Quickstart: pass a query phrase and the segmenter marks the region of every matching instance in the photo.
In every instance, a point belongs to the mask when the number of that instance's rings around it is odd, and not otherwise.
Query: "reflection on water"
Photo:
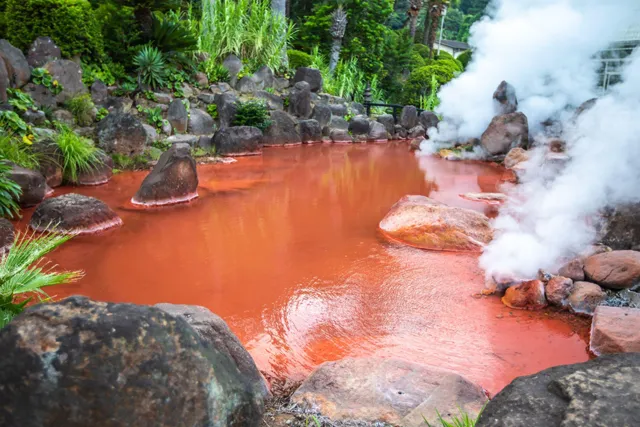
[[[486,164],[443,161],[432,157],[414,158],[403,145],[367,145],[335,146],[320,145],[266,150],[263,157],[241,158],[237,164],[200,166],[200,199],[190,204],[146,211],[132,208],[128,201],[146,174],[137,172],[118,175],[107,186],[75,190],[104,200],[123,217],[124,227],[96,236],[79,237],[55,253],[53,260],[68,269],[83,268],[87,274],[80,283],[56,289],[59,297],[77,293],[103,300],[149,304],[163,302],[204,305],[224,318],[247,346],[261,369],[270,376],[298,380],[321,362],[343,357],[373,354],[396,357],[456,369],[495,393],[514,377],[554,365],[587,360],[585,343],[563,320],[540,314],[517,312],[512,314],[496,299],[477,299],[472,296],[484,286],[475,255],[427,252],[388,243],[377,233],[377,224],[398,199],[407,194],[425,194],[446,203],[492,214],[491,207],[459,198],[461,192],[495,192],[503,170]]]

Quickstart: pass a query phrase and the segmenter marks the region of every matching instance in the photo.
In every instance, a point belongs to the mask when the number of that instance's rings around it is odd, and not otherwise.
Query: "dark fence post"
[[[363,96],[364,102],[366,109],[366,113],[367,117],[369,117],[371,112],[371,105],[372,101],[371,90],[370,82],[367,82],[367,85],[364,92]]]

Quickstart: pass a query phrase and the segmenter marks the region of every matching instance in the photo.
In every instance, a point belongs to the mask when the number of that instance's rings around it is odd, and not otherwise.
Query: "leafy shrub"
[[[31,127],[16,113],[12,111],[6,110],[0,110],[0,130],[4,131],[7,134],[12,135],[10,134],[18,135],[22,137],[27,137],[32,134]]]
[[[81,94],[67,101],[66,106],[69,111],[73,114],[77,124],[80,126],[89,126],[93,123],[94,119],[93,111],[95,106],[89,94]]]
[[[207,107],[207,111],[210,116],[214,119],[216,119],[218,118],[218,114],[217,105],[215,104],[209,104]]]
[[[20,197],[22,190],[18,184],[8,178],[8,174],[12,167],[4,161],[0,161],[0,217],[5,217],[12,218],[19,213],[19,207],[17,201]]]
[[[0,158],[26,168],[31,169],[36,169],[39,165],[39,158],[31,149],[30,144],[26,144],[12,137],[8,134],[0,134]]]
[[[127,96],[133,92],[138,88],[137,84],[130,81],[125,81],[114,91],[114,95],[119,96]]]
[[[63,86],[56,80],[54,80],[50,73],[47,69],[41,68],[34,68],[32,71],[32,79],[33,83],[41,85],[47,88],[51,92],[55,95],[59,94],[63,90]]]
[[[71,182],[77,182],[79,172],[89,172],[102,163],[100,157],[101,151],[93,145],[92,141],[86,138],[82,138],[63,125],[55,139],[55,141],[61,152],[63,159],[62,169],[64,178]]]
[[[426,59],[430,59],[430,51],[429,47],[423,44],[415,44],[413,47],[414,52],[418,53],[422,58]]]
[[[121,4],[117,4],[113,1],[100,1],[98,6],[95,10],[95,14],[102,30],[102,34],[104,42],[105,51],[114,63],[123,64],[130,66],[136,53],[143,42],[134,13],[134,9]]]
[[[195,51],[198,46],[198,40],[187,21],[181,19],[182,15],[174,11],[170,11],[164,14],[160,12],[154,13],[152,18],[151,35],[151,43],[166,55],[173,56],[184,53],[189,53]]]
[[[269,118],[270,116],[267,109],[266,103],[261,101],[251,100],[253,101],[243,102],[239,103],[234,121],[233,122],[233,126],[251,126],[256,127],[263,131],[264,131],[270,126],[272,122]]]
[[[58,46],[65,57],[71,57],[79,55],[100,59],[103,54],[103,41],[101,31],[88,0],[7,0],[5,16],[6,20],[6,36],[13,45],[24,50],[38,37],[45,35],[51,37]]]
[[[162,111],[160,107],[150,108],[145,107],[141,105],[137,106],[138,111],[147,115],[147,122],[151,125],[157,128],[161,128],[164,122],[162,115]]]
[[[472,52],[471,50],[467,50],[460,54],[457,59],[462,65],[464,70],[465,69],[466,69],[472,58]]]
[[[18,89],[14,89],[8,88],[7,93],[9,98],[8,103],[21,112],[25,112],[30,109],[37,110],[35,106],[34,102],[30,95],[25,93]]]
[[[419,53],[415,52],[414,52],[411,57],[411,61],[410,65],[411,69],[415,69],[423,67],[427,65],[427,60],[420,55]]]
[[[82,78],[83,82],[86,86],[90,86],[97,80],[98,80],[110,86],[115,84],[117,80],[123,78],[126,74],[124,67],[120,64],[109,62],[104,62],[101,64],[94,63],[90,64],[83,62],[81,63],[83,74]]]
[[[106,117],[109,113],[109,111],[105,108],[100,108],[97,112],[96,117],[96,121],[100,121]]]
[[[115,153],[111,155],[114,165],[116,169],[125,170],[130,170],[141,169],[147,167],[148,162],[147,158],[143,155],[138,155],[131,157],[121,154]]]
[[[288,50],[287,53],[289,61],[289,67],[293,70],[302,67],[309,67],[313,60],[312,56],[310,54],[297,50]]]
[[[444,50],[440,50],[439,54],[437,50],[435,50],[434,55],[434,59],[437,60],[442,60],[449,59],[453,60],[455,58],[451,54]]]
[[[228,69],[222,65],[216,63],[213,59],[209,59],[206,61],[201,63],[200,68],[207,76],[208,80],[213,83],[230,82],[230,75]]]
[[[163,54],[157,48],[149,46],[144,46],[139,52],[134,59],[134,64],[137,68],[139,83],[149,86],[154,89],[165,85],[166,79],[166,73],[165,69],[166,63]]]
[[[404,102],[407,104],[418,105],[420,101],[420,96],[430,95],[432,76],[435,76],[438,85],[444,85],[454,78],[457,69],[452,68],[450,64],[445,61],[444,63],[437,62],[431,65],[426,66],[412,71],[404,87]]]

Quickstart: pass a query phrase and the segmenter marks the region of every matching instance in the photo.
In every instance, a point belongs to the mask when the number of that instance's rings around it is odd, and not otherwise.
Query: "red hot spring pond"
[[[266,149],[263,156],[242,158],[236,163],[199,166],[199,199],[189,204],[143,210],[129,203],[147,172],[121,173],[105,186],[56,189],[56,195],[72,191],[99,198],[109,204],[125,221],[122,227],[99,234],[75,238],[49,257],[63,269],[83,269],[87,275],[78,283],[48,289],[56,299],[79,293],[98,300],[144,304],[164,302],[203,305],[224,318],[245,345],[267,377],[298,382],[320,363],[349,356],[375,355],[398,358],[453,369],[495,393],[517,376],[530,374],[555,365],[587,361],[586,323],[558,313],[517,311],[504,307],[498,297],[478,297],[484,282],[475,254],[431,252],[402,246],[386,240],[377,229],[378,223],[398,199],[407,194],[422,194],[451,205],[473,209],[495,216],[495,208],[460,198],[459,193],[497,191],[504,170],[494,165],[469,162],[451,162],[432,157],[416,158],[403,143],[382,145],[321,145]],[[33,209],[27,211],[20,225],[24,229]]]

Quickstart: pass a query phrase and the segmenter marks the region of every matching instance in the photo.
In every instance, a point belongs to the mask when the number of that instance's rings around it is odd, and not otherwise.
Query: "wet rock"
[[[228,93],[216,94],[215,99],[215,103],[217,107],[218,117],[219,123],[221,128],[227,127],[231,126],[232,123],[235,118],[237,110],[237,97],[231,92],[226,92]]]
[[[80,65],[70,60],[59,59],[47,63],[44,68],[48,70],[51,75],[52,79],[57,80],[62,87],[62,91],[55,96],[56,102],[61,105],[73,98],[79,95],[88,92],[82,81],[82,71]]]
[[[222,351],[201,340],[195,331],[181,318],[174,317],[155,307],[95,302],[83,297],[71,297],[59,303],[34,305],[0,331],[0,350],[5,357],[0,365],[0,400],[12,411],[0,411],[0,425],[53,427],[63,424],[70,427],[108,425],[114,427],[123,427],[132,425],[161,427],[222,425],[227,426],[259,426],[263,410],[252,391],[251,383],[244,377],[226,351]]]
[[[29,81],[31,77],[31,70],[27,60],[21,50],[13,46],[6,40],[0,38],[0,56],[3,60],[9,77],[9,81],[12,87],[20,88],[26,85]]]
[[[197,197],[198,178],[195,161],[191,156],[191,146],[183,143],[174,143],[170,149],[164,152],[151,172],[143,181],[139,190],[133,198],[131,203],[148,206],[157,206],[184,202],[189,201]]]
[[[257,155],[262,153],[262,139],[263,135],[259,128],[244,126],[233,126],[235,127],[224,128],[216,132],[212,142],[216,149],[216,153],[220,155],[232,156],[249,155]]]
[[[605,354],[626,353],[640,353],[640,309],[621,307],[613,307],[599,306],[595,311],[592,323],[590,338],[590,350],[598,356]]]
[[[572,290],[567,300],[567,304],[571,311],[577,314],[582,314],[588,316],[592,316],[597,306],[606,299],[606,294],[599,285],[588,282],[575,282]]]
[[[330,109],[333,116],[344,117],[348,114],[348,110],[346,106],[342,104],[329,104],[328,106]]]
[[[539,310],[547,306],[544,284],[539,280],[533,280],[524,282],[506,289],[505,295],[502,299],[503,304],[511,308],[527,310]]]
[[[409,144],[409,150],[412,151],[419,151],[422,144],[423,141],[425,141],[424,138],[418,138],[411,140],[411,142]]]
[[[68,126],[73,127],[75,124],[75,117],[70,111],[62,109],[60,109],[55,111],[51,114],[54,121],[56,121],[67,125]]]
[[[479,252],[488,243],[492,240],[493,232],[486,217],[475,211],[455,207],[451,207],[424,196],[415,196],[411,195],[404,197],[393,206],[390,211],[380,223],[379,227],[385,235],[393,240],[412,246],[424,249],[436,250],[469,251]]]
[[[258,90],[262,90],[266,89],[273,88],[274,84],[274,75],[272,70],[267,66],[263,66],[255,72],[251,77],[255,85]]]
[[[368,135],[370,129],[370,125],[369,121],[366,117],[362,117],[358,116],[353,118],[349,124],[348,129],[351,134],[356,135]]]
[[[584,267],[585,274],[588,279],[605,287],[613,289],[625,289],[630,288],[640,281],[640,252],[634,251],[614,251],[598,254],[590,257],[585,260]]]
[[[330,107],[326,105],[320,104],[316,104],[313,109],[311,119],[316,120],[319,124],[321,128],[327,126],[330,122],[332,118],[332,113]]]
[[[0,256],[7,250],[8,250],[13,243],[15,236],[15,232],[13,224],[5,218],[0,218]]]
[[[143,123],[143,127],[145,131],[147,139],[147,144],[151,144],[154,142],[158,141],[159,137],[156,128],[147,124]]]
[[[322,129],[327,129],[326,135],[327,134],[328,136],[330,128],[331,129],[336,129],[345,130],[345,131],[349,129],[349,122],[347,122],[344,118],[340,117],[334,116],[329,123],[329,124]]]
[[[206,112],[202,110],[193,108],[190,112],[188,124],[189,133],[196,135],[211,135],[214,131],[214,121],[212,117]]]
[[[38,68],[43,66],[47,63],[61,58],[62,56],[59,47],[55,44],[53,40],[48,37],[38,37],[32,44],[29,49],[27,55],[27,61],[29,65],[34,68]]]
[[[282,98],[274,94],[264,91],[257,91],[254,95],[255,98],[264,100],[266,102],[267,106],[270,110],[284,110],[284,102]]]
[[[36,126],[40,126],[44,125],[47,119],[45,114],[43,111],[39,111],[27,110],[22,115],[22,119],[27,123]]]
[[[320,125],[316,120],[311,119],[309,120],[303,120],[298,123],[299,130],[301,137],[302,143],[315,142],[321,142],[322,138],[322,129]]]
[[[522,113],[519,112],[515,113],[501,115],[494,117],[487,129],[483,134],[481,138],[481,144],[486,151],[491,155],[505,154],[511,149],[517,147],[527,147],[528,143],[528,135],[529,131],[527,117]]]
[[[97,130],[98,146],[108,153],[115,153],[130,156],[141,154],[146,146],[147,138],[146,132],[140,121],[134,116],[128,113],[112,112],[97,124]]]
[[[417,111],[416,107],[412,106],[404,106],[400,118],[400,125],[404,128],[408,130],[414,128],[418,123],[418,118]]]
[[[516,147],[509,150],[509,151],[504,160],[503,164],[506,168],[511,169],[520,163],[528,161],[530,157],[529,152],[520,147]]]
[[[320,365],[292,396],[292,402],[302,409],[318,413],[334,422],[359,420],[360,422],[377,423],[381,422],[409,427],[425,425],[425,420],[433,423],[437,422],[437,412],[441,413],[445,419],[452,415],[458,415],[461,410],[473,416],[479,412],[487,399],[481,388],[454,372],[394,359],[372,358],[345,359]]]
[[[620,205],[606,211],[603,216],[604,221],[603,228],[601,233],[602,237],[601,241],[605,244],[616,250],[623,250],[637,248],[640,243],[640,203]]]
[[[560,276],[553,276],[547,283],[545,287],[546,299],[553,305],[564,307],[567,299],[570,295],[573,289],[573,280],[569,278]]]
[[[422,111],[419,115],[418,120],[420,124],[427,131],[433,127],[437,127],[440,121],[437,115],[430,111]]]
[[[493,95],[496,113],[498,115],[508,114],[513,113],[517,111],[518,105],[515,88],[510,84],[505,81],[502,81],[496,90]]]
[[[395,120],[392,114],[384,114],[384,115],[377,116],[376,121],[382,124],[390,135],[393,135],[394,133]]]
[[[188,128],[189,117],[189,113],[186,108],[184,104],[181,99],[176,99],[169,104],[167,115],[167,120],[171,125],[175,132],[182,133],[186,133]]]
[[[401,125],[398,124],[394,126],[394,130],[393,134],[394,134],[396,139],[406,139],[408,134],[408,131]]]
[[[420,138],[424,138],[426,134],[425,128],[421,125],[417,125],[409,130],[408,134],[408,138],[413,139]]]
[[[45,231],[53,227],[56,232],[67,234],[85,234],[99,232],[114,227],[122,225],[122,219],[103,202],[94,198],[72,193],[47,199],[36,208],[29,224],[32,229],[39,231]]]
[[[301,67],[296,70],[293,80],[294,85],[299,82],[305,82],[309,84],[309,89],[313,92],[321,92],[323,85],[323,79],[321,74],[319,70],[305,67]]]
[[[563,265],[558,271],[558,275],[568,278],[574,281],[585,281],[584,262],[582,258],[576,258]]]
[[[368,139],[372,141],[384,141],[388,140],[389,136],[386,128],[381,122],[374,121],[369,124],[371,125],[368,136]]]
[[[311,93],[309,83],[302,81],[294,85],[290,92],[289,99],[289,113],[302,119],[306,119],[310,117],[312,112],[311,105]]]
[[[39,172],[31,170],[14,165],[7,176],[10,180],[14,181],[20,186],[22,193],[19,202],[20,207],[24,208],[34,206],[42,202],[47,192],[46,178]]]
[[[262,407],[266,399],[270,398],[271,394],[265,381],[252,358],[240,341],[228,326],[224,320],[204,307],[189,305],[179,305],[163,303],[154,306],[173,316],[184,319],[197,333],[201,340],[207,343],[218,351],[227,355],[236,365],[238,370],[243,377],[251,386],[255,407]]]
[[[251,94],[258,90],[253,80],[248,76],[244,76],[238,80],[235,86],[237,91],[242,94]]]
[[[631,426],[640,424],[640,391],[638,387],[640,380],[640,354],[622,354],[624,355],[604,356],[585,363],[554,367],[530,376],[517,378],[490,401],[477,422],[476,427],[489,427],[520,426],[525,427],[608,426]]]
[[[502,193],[467,193],[459,195],[464,199],[471,201],[481,202],[488,204],[500,204],[507,201],[508,199],[506,195]],[[422,142],[422,139],[418,140]]]
[[[102,105],[106,103],[108,98],[108,88],[101,80],[96,80],[91,86],[91,97],[93,102],[97,105]]]
[[[230,84],[233,88],[236,86],[238,73],[242,70],[243,64],[241,60],[235,55],[231,54],[232,55],[227,56],[223,62],[222,66],[229,71]]]
[[[93,186],[105,184],[112,178],[114,165],[112,158],[104,153],[101,153],[97,155],[99,161],[89,170],[79,171],[77,176],[77,180],[74,184],[86,186]]]
[[[347,130],[341,129],[330,129],[329,136],[331,140],[331,141],[340,143],[349,142],[353,142],[353,138],[352,137]]]
[[[294,144],[301,143],[301,137],[297,127],[296,122],[290,115],[283,111],[273,111],[270,113],[271,125],[264,131],[263,145],[275,145]]]
[[[187,144],[192,147],[193,147],[198,143],[199,137],[195,135],[185,134],[187,135],[173,135],[167,138],[166,142],[170,144]]]

